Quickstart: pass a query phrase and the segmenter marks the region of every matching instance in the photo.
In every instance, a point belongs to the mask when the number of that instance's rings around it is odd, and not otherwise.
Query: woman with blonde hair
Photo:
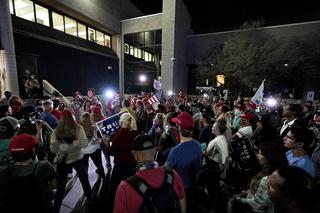
[[[98,129],[94,122],[92,120],[89,113],[87,112],[86,112],[81,115],[80,120],[80,125],[83,127],[89,142],[87,147],[83,148],[82,150],[84,154],[84,160],[86,168],[86,170],[88,170],[89,162],[89,157],[91,158],[95,165],[96,166],[98,175],[102,178],[105,178],[104,168],[103,167],[102,162],[100,145],[101,139],[98,138]]]
[[[88,203],[91,204],[92,202],[92,193],[90,185],[88,178],[88,174],[83,159],[84,155],[81,149],[88,145],[88,140],[83,127],[78,124],[75,120],[70,110],[63,110],[61,120],[60,118],[57,128],[53,132],[51,137],[51,141],[50,148],[52,152],[56,154],[57,160],[57,164],[58,184],[57,191],[55,195],[55,211],[59,213],[65,191],[65,187],[67,182],[68,171],[73,168],[75,169],[78,175],[80,181],[82,185],[84,193],[87,198]]]
[[[138,135],[136,128],[136,122],[134,122],[134,119],[130,113],[123,113],[120,118],[120,127],[112,137],[111,142],[112,140],[112,145],[109,144],[109,139],[104,137],[103,142],[107,145],[107,150],[114,158],[114,166],[111,178],[111,182],[110,189],[111,197],[115,197],[116,190],[121,181],[125,179],[130,176],[134,175],[135,171],[135,162],[131,154],[132,150],[132,142],[134,138]]]

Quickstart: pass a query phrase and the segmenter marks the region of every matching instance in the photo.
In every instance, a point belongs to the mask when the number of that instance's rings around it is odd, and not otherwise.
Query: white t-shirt
[[[225,164],[226,160],[226,159],[229,155],[229,150],[227,140],[225,136],[226,135],[217,135],[216,138],[211,141],[210,142],[208,146],[206,151],[208,156],[209,157],[219,163],[224,164]]]

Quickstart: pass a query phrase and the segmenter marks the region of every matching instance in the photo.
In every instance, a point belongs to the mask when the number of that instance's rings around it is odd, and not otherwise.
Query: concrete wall
[[[186,57],[185,53],[187,40],[187,36],[190,32],[191,21],[190,16],[186,7],[182,0],[163,0],[163,10],[162,33],[162,66],[161,70],[162,76],[162,84],[165,92],[172,90],[173,92],[186,91],[187,89],[187,76]]]
[[[207,56],[212,50],[220,45],[223,45],[226,40],[236,31],[229,31],[225,32],[212,33],[206,34],[192,35],[188,37],[188,46],[187,57],[187,64],[198,64],[201,58]],[[318,35],[320,31],[320,21],[313,22],[308,22],[304,23],[283,25],[268,27],[260,28],[260,30],[264,31],[275,37],[275,38],[284,39],[295,37],[303,39],[308,39],[308,37],[314,35],[314,34]]]

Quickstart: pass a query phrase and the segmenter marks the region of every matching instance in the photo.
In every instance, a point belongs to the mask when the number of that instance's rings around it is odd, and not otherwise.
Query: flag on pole
[[[263,103],[264,87],[264,86],[265,78],[259,87],[255,94],[252,98],[251,101],[257,105],[259,105]]]
[[[151,105],[153,105],[153,104],[158,102],[159,103],[160,103],[163,93],[163,92],[164,91],[160,90],[150,98],[147,102]]]

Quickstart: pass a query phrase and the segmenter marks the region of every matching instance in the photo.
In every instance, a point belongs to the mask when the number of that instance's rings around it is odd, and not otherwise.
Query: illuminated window
[[[147,54],[149,54],[146,50],[144,53],[144,60],[147,61],[148,61],[148,59],[149,55]]]
[[[134,47],[132,46],[130,46],[130,55],[134,55]]]
[[[64,20],[63,22],[64,17],[61,15],[57,13],[53,12],[52,13],[52,18],[53,24],[53,28],[64,32]]]
[[[48,9],[38,5],[35,5],[36,15],[36,22],[38,23],[49,27],[50,26],[49,17],[49,13]]]
[[[9,1],[10,13],[13,14],[14,14],[13,4],[12,0]]]
[[[104,37],[105,35],[105,46],[110,47],[111,47],[111,37],[110,36],[105,34]]]
[[[77,24],[75,20],[65,16],[65,32],[68,34],[75,36],[77,36]]]
[[[124,48],[124,53],[129,54],[129,50],[130,52],[129,48],[129,44],[125,43]]]
[[[77,23],[78,27],[78,37],[85,39],[87,39],[87,37],[86,26],[80,23]]]
[[[88,33],[89,37],[88,39],[91,41],[96,43],[96,33],[95,29],[93,29],[89,27],[88,29]]]
[[[104,46],[104,34],[101,32],[97,30],[96,33],[97,40],[96,38],[97,41],[97,44]]]
[[[16,14],[16,16],[20,17],[27,20],[35,22],[34,21],[34,13],[33,2],[29,0],[15,0],[14,2]]]
[[[135,57],[139,58],[142,58],[141,51],[141,49],[137,48],[137,56]]]

